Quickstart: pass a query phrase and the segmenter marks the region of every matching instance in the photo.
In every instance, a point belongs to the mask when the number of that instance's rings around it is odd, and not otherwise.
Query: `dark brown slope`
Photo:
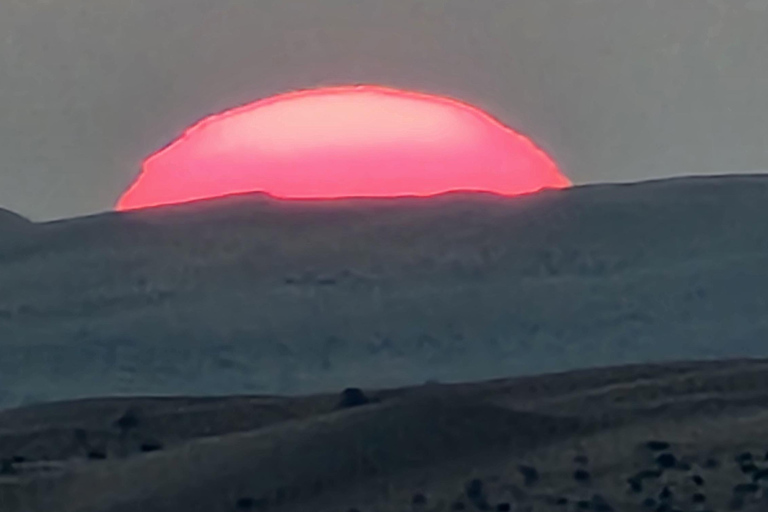
[[[150,399],[89,401],[39,407],[39,420],[34,420],[34,408],[2,413],[3,457],[9,457],[7,438],[36,426],[40,445],[55,451],[56,438],[43,427],[65,429],[64,407],[69,407],[73,418],[82,410],[80,427],[90,432],[105,430],[117,436],[107,460],[88,460],[80,453],[64,453],[59,461],[14,463],[0,485],[2,510],[17,512],[31,510],[74,512],[292,510],[344,511],[356,506],[362,511],[404,511],[416,492],[424,493],[433,507],[413,510],[447,510],[450,503],[460,499],[473,510],[465,484],[475,477],[485,482],[489,501],[530,503],[538,510],[557,509],[556,498],[592,500],[599,493],[618,510],[640,510],[641,501],[668,486],[677,501],[689,503],[698,490],[692,475],[705,475],[709,502],[730,503],[733,486],[751,481],[752,474],[761,470],[768,437],[768,360],[737,361],[620,367],[462,385],[432,385],[370,394],[373,403],[350,409],[338,409],[336,395],[295,398]],[[642,444],[649,439],[667,440],[678,461],[633,493],[626,479],[638,471],[655,467],[652,454]],[[146,435],[164,443],[163,421],[174,422],[181,433],[160,450],[142,454],[139,440]],[[141,418],[121,442],[112,421],[129,405]],[[733,456],[747,449],[753,454],[756,469],[750,473],[733,461]],[[536,466],[540,481],[527,483],[517,467],[521,464]],[[751,491],[743,500],[744,509],[759,506],[762,494]],[[581,467],[590,474],[589,480],[574,482],[574,471]],[[574,455],[586,456],[589,461],[573,462]],[[717,467],[708,465],[711,457],[718,459]]]

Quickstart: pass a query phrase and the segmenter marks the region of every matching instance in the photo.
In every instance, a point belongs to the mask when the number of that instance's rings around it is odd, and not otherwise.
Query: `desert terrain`
[[[7,210],[0,217],[0,512],[213,512],[222,511],[433,512],[454,510],[673,511],[766,510],[768,467],[768,272],[768,180],[767,176],[689,177],[623,185],[591,185],[512,198],[462,191],[424,198],[283,201],[258,193],[169,207],[35,224]]]
[[[101,396],[269,394],[300,395],[337,391],[346,387],[387,388],[417,385],[429,380],[464,382],[620,364],[768,356],[768,272],[768,175],[677,178],[623,185],[593,185],[510,198],[485,193],[453,192],[433,197],[331,200],[280,200],[258,193],[122,214],[112,213],[45,223],[29,223],[10,213],[0,216],[0,407]]]
[[[621,366],[463,384],[432,384],[385,390],[346,389],[340,393],[293,397],[259,396],[88,399],[31,406],[0,412],[0,507],[4,511],[108,512],[341,511],[379,512],[468,510],[597,511],[642,511],[764,510],[768,505],[768,359]]]

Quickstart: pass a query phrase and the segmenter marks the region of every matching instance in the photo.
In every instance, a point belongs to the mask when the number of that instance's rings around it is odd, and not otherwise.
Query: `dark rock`
[[[511,504],[507,502],[501,502],[503,503],[498,503],[496,506],[496,511],[501,512],[507,512],[511,511]]]
[[[11,457],[11,461],[15,464],[18,464],[26,462],[26,457],[17,455],[15,455]]]
[[[655,460],[658,465],[662,468],[668,469],[676,466],[678,461],[675,455],[671,453],[663,453],[658,455]]]
[[[254,499],[249,497],[241,497],[236,502],[236,508],[239,510],[253,510],[256,503]]]
[[[732,491],[734,495],[742,495],[753,494],[757,492],[761,487],[757,484],[752,482],[750,483],[742,483],[738,484],[733,487]]]
[[[137,427],[139,424],[139,419],[138,414],[134,409],[129,409],[119,418],[113,424],[121,430],[121,431],[126,432]]]
[[[650,440],[645,443],[646,448],[652,451],[662,451],[670,449],[671,446],[669,442],[664,441],[660,440]]]
[[[696,493],[692,495],[691,500],[693,503],[698,504],[703,503],[706,501],[706,497],[704,494],[700,493]]]
[[[338,407],[341,408],[348,408],[365,405],[371,402],[369,398],[358,388],[347,388],[342,391]]]
[[[540,478],[539,472],[535,467],[526,465],[519,465],[518,469],[524,479],[525,486],[531,486],[538,482]]]
[[[140,450],[145,453],[162,450],[164,446],[160,442],[154,441],[146,441],[140,444]]]
[[[591,475],[587,470],[581,469],[577,469],[573,474],[573,478],[578,482],[584,483],[590,481],[591,479]]]
[[[465,491],[466,495],[470,498],[477,498],[482,496],[484,487],[483,482],[479,479],[472,479],[467,483],[465,487]]]
[[[627,481],[630,487],[630,490],[635,493],[639,493],[643,491],[643,488],[642,481],[635,478],[628,478]]]
[[[473,479],[466,484],[465,489],[465,493],[475,507],[480,510],[490,510],[491,508],[484,494],[484,487],[483,482],[479,479]]]
[[[703,486],[705,482],[702,476],[698,475],[699,474],[695,474],[691,476],[691,479],[695,485],[699,486]]]
[[[752,479],[755,483],[756,482],[768,479],[768,468],[762,468],[752,473]]]
[[[750,474],[754,473],[758,471],[758,467],[753,463],[751,462],[741,463],[740,468],[741,472],[745,474]]]
[[[659,499],[663,501],[671,499],[672,495],[672,491],[671,490],[668,486],[664,486],[660,492],[659,495]]]
[[[107,458],[107,456],[105,452],[101,450],[95,449],[94,450],[90,450],[87,454],[87,458],[93,460],[103,460]]]

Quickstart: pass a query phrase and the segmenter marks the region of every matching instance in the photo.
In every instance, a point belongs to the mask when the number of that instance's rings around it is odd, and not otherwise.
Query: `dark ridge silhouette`
[[[0,208],[0,232],[6,229],[17,228],[21,228],[34,226],[34,223],[25,217],[21,215],[6,209]]]
[[[39,247],[36,237],[31,235],[38,233],[36,224],[16,213],[0,208],[0,265],[7,261],[23,259],[26,255],[34,254]],[[5,315],[10,318],[8,313],[0,309],[0,322]],[[1,283],[0,288],[4,288]]]

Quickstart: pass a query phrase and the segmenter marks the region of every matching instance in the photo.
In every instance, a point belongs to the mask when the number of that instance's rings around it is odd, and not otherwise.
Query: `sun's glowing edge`
[[[138,206],[127,206],[123,203],[140,185],[145,174],[144,167],[150,165],[153,160],[161,158],[175,147],[211,125],[239,115],[243,115],[270,105],[305,97],[318,96],[344,95],[353,92],[367,92],[404,99],[417,100],[452,107],[476,117],[484,121],[518,140],[522,146],[552,165],[558,172],[558,178],[561,183],[545,185],[527,192],[509,197],[539,192],[545,189],[558,189],[571,187],[573,183],[566,175],[562,173],[553,158],[529,137],[508,126],[485,110],[471,104],[452,97],[412,90],[405,90],[387,86],[372,84],[351,84],[299,89],[270,96],[214,114],[208,115],[189,126],[177,137],[160,149],[151,154],[142,162],[142,170],[116,203],[115,210],[122,211],[159,207],[174,204],[190,203],[214,198],[200,198],[180,201],[151,203]],[[224,194],[216,197],[223,197],[253,193],[262,193],[279,200],[292,201],[343,199],[387,198],[400,197],[425,198],[452,192],[488,192],[504,197],[509,195],[490,190],[467,187],[459,187],[423,194],[418,193],[349,195],[314,197],[302,197],[279,195],[264,190],[234,191],[230,194]]]

